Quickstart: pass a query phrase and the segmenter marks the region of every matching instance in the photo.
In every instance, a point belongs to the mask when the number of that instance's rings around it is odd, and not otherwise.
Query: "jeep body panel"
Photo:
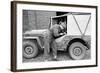
[[[90,36],[84,36],[83,38],[79,35],[74,36],[70,35],[72,36],[66,34],[66,35],[63,36],[55,40],[55,41],[57,45],[57,49],[59,50],[63,50],[61,51],[69,49],[67,48],[72,44],[70,43],[76,42],[80,42],[84,44],[87,48],[88,50],[90,47],[90,45],[91,41],[90,43],[91,39]]]

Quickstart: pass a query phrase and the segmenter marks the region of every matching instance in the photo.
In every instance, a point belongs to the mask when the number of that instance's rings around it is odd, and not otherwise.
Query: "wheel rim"
[[[25,53],[29,55],[31,55],[33,52],[34,51],[32,47],[31,46],[27,46],[26,48],[25,46]]]
[[[82,49],[79,47],[75,47],[73,50],[73,54],[76,56],[80,56],[82,53]]]

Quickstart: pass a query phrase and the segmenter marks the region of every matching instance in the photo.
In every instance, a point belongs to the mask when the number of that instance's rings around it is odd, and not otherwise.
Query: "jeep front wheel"
[[[72,59],[76,60],[80,60],[84,58],[86,54],[86,49],[84,45],[82,43],[78,42],[75,42],[71,44],[69,48],[69,54]]]
[[[29,41],[24,41],[23,44],[23,57],[28,58],[32,58],[36,57],[36,56],[38,53],[38,49],[36,43]]]

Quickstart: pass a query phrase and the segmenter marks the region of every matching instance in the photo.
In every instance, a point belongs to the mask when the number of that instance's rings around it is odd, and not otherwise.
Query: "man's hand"
[[[68,33],[64,32],[64,35]]]
[[[67,33],[60,33],[60,35],[65,35]]]

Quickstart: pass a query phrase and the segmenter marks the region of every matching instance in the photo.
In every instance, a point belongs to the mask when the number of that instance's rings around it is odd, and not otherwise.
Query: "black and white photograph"
[[[13,34],[14,32],[13,37],[15,38],[15,42],[13,41],[12,40],[12,44],[17,46],[13,46],[12,53],[16,57],[12,57],[12,65],[15,65],[14,69],[17,70],[38,70],[47,69],[68,68],[83,67],[96,66],[97,62],[96,60],[97,58],[97,54],[96,56],[97,50],[97,40],[96,42],[97,36],[95,35],[97,35],[96,31],[97,25],[96,18],[97,20],[96,7],[94,6],[71,5],[63,4],[50,4],[42,3],[20,2],[14,1],[16,2],[12,2],[12,10],[13,14],[12,23],[14,23],[12,26]],[[16,37],[14,35],[15,33]]]
[[[63,12],[51,11],[27,10],[23,10],[23,52],[23,62],[29,62],[50,61],[55,61],[72,60],[78,60],[91,59],[91,25],[91,13],[87,13],[71,12]]]

